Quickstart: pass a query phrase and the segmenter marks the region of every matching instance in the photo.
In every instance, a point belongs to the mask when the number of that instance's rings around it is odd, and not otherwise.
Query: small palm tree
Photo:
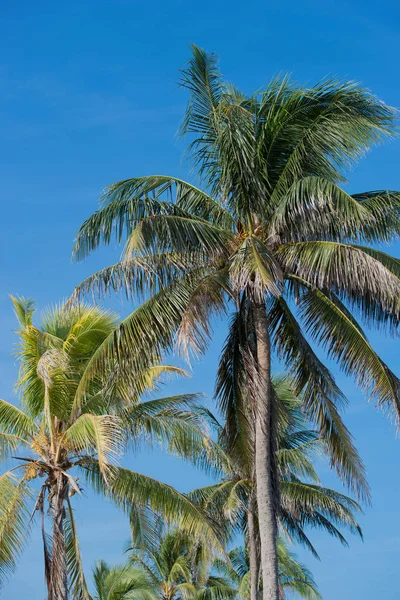
[[[118,322],[115,314],[85,305],[70,307],[63,305],[47,312],[40,327],[33,325],[33,302],[14,298],[14,305],[21,329],[19,350],[20,368],[18,386],[22,393],[22,409],[0,399],[0,457],[3,461],[11,458],[14,464],[0,476],[0,576],[1,582],[13,567],[26,542],[33,517],[39,514],[43,538],[45,569],[49,600],[66,600],[70,592],[75,600],[89,598],[83,571],[73,510],[73,497],[82,491],[79,475],[85,477],[87,484],[125,509],[137,506],[148,505],[171,518],[179,519],[182,527],[197,532],[213,532],[205,515],[184,496],[169,486],[138,473],[118,466],[117,461],[122,451],[129,446],[160,441],[178,455],[193,460],[213,444],[206,435],[205,422],[206,411],[196,404],[196,395],[185,395],[141,401],[142,393],[153,387],[163,372],[182,372],[177,368],[153,363],[146,371],[134,372],[128,361],[108,361],[103,370],[91,371],[91,362],[110,335],[115,332]],[[50,520],[50,532],[45,531]]]
[[[322,485],[315,469],[315,459],[326,451],[326,443],[309,426],[301,410],[302,402],[295,394],[292,382],[286,377],[274,377],[272,384],[278,426],[275,456],[279,478],[280,495],[277,510],[279,527],[285,538],[293,539],[307,547],[318,559],[318,554],[307,534],[307,528],[321,528],[347,546],[346,540],[339,529],[343,528],[361,536],[361,530],[356,520],[360,507],[355,501],[343,494]],[[240,367],[228,373],[225,361],[227,357],[226,353],[222,357],[217,382],[217,392],[226,422],[220,434],[220,444],[226,452],[227,459],[224,464],[225,475],[220,482],[191,492],[189,496],[212,514],[214,518],[225,525],[227,539],[244,532],[246,541],[246,558],[249,562],[248,591],[252,600],[257,600],[260,586],[260,539],[258,529],[258,512],[254,463],[254,424],[249,415],[249,409],[246,405],[246,390],[240,387]],[[236,389],[236,400],[233,404],[228,401],[235,383]],[[233,353],[232,340],[228,339],[225,352]]]
[[[217,555],[211,547],[179,530],[173,529],[166,530],[162,520],[152,517],[154,536],[130,550],[130,563],[142,571],[153,583],[153,595],[159,600],[231,600],[238,598],[250,600],[250,576],[248,556],[246,548],[236,548],[228,553]],[[278,547],[280,598],[284,600],[286,592],[293,592],[308,600],[319,600],[320,596],[310,571],[302,564],[298,562],[294,554],[290,552],[283,539],[279,538]]]
[[[228,579],[218,574],[214,569],[215,555],[215,548],[206,543],[202,540],[177,529],[168,529],[160,518],[149,515],[154,523],[153,534],[152,538],[140,539],[134,535],[133,540],[134,545],[130,549],[130,560],[132,564],[143,569],[153,582],[156,597],[160,600],[233,600],[237,595],[237,590]]]
[[[400,261],[369,245],[396,239],[400,231],[400,192],[381,190],[350,194],[340,186],[345,180],[344,171],[377,142],[393,134],[396,111],[354,83],[326,79],[309,88],[294,85],[287,77],[275,79],[259,94],[247,96],[222,80],[215,57],[194,46],[192,57],[183,75],[183,84],[191,93],[182,131],[193,136],[189,149],[204,189],[172,176],[158,175],[128,179],[108,187],[101,208],[81,226],[74,253],[81,258],[101,244],[128,236],[122,261],[89,277],[78,289],[76,295],[91,290],[125,289],[129,295],[146,293],[152,297],[122,325],[129,335],[114,339],[114,352],[130,352],[142,338],[152,346],[171,347],[176,339],[183,350],[203,351],[211,334],[211,317],[234,307],[255,343],[245,347],[249,382],[258,374],[252,390],[256,450],[255,455],[265,600],[277,600],[276,505],[271,437],[274,426],[271,381],[271,353],[274,349],[294,376],[297,392],[304,391],[304,410],[318,425],[329,447],[332,462],[345,482],[364,498],[369,492],[351,438],[337,412],[343,397],[331,374],[310,346],[307,333],[384,408],[400,415],[400,381],[374,351],[357,319],[360,314],[370,324],[396,330],[400,318]]]
[[[154,595],[153,586],[149,578],[143,570],[135,568],[131,565],[126,565],[111,567],[101,560],[96,565],[93,571],[93,578],[95,589],[93,600],[155,600],[156,596]]]

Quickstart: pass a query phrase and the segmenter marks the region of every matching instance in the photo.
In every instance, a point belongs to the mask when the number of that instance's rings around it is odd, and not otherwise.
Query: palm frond
[[[67,448],[77,453],[84,450],[88,453],[95,452],[97,456],[100,470],[105,474],[109,471],[111,462],[120,454],[124,437],[121,419],[111,415],[102,415],[82,414],[64,433],[62,441]]]
[[[279,571],[279,575],[280,587],[284,592],[288,591],[297,595],[306,600],[322,600],[322,596],[318,591],[317,586],[309,569],[303,564],[299,562],[295,554],[289,550],[283,539],[279,538],[277,547]]]
[[[234,238],[232,233],[204,219],[194,218],[190,214],[186,216],[161,214],[142,219],[128,238],[124,251],[124,259],[128,260],[137,252],[145,254],[152,251],[161,252],[168,252],[184,253],[190,247],[192,252],[205,253],[216,258],[227,257],[229,244],[233,242]]]
[[[34,313],[35,309],[35,304],[33,299],[29,298],[17,297],[10,294],[10,298],[12,302],[14,307],[14,311],[18,321],[21,328],[26,328],[32,325],[32,317]]]
[[[363,208],[369,211],[373,218],[370,226],[366,225],[363,228],[363,235],[365,239],[374,242],[387,242],[397,238],[400,232],[400,192],[391,190],[378,190],[354,194],[353,198],[360,203]]]
[[[400,380],[379,357],[372,348],[363,333],[338,303],[333,301],[329,296],[300,280],[306,289],[299,299],[299,310],[305,324],[306,331],[325,348],[329,356],[335,357],[345,372],[354,376],[358,384],[366,390],[372,398],[376,399],[379,406],[395,413],[398,422],[400,418]]]
[[[0,400],[0,428],[6,433],[23,438],[31,438],[38,430],[37,426],[33,420],[24,412],[13,405],[1,399]]]
[[[165,518],[171,522],[178,522],[181,529],[205,538],[217,547],[222,546],[218,536],[218,528],[216,524],[211,522],[204,512],[184,495],[170,486],[139,473],[114,466],[110,467],[111,474],[109,484],[105,484],[99,468],[96,464],[87,465],[81,464],[95,491],[109,497],[119,506],[128,512],[132,503],[136,503],[141,506],[149,505],[155,512],[163,514]]]
[[[15,453],[19,446],[22,444],[29,447],[31,442],[17,435],[0,431],[0,461],[3,461],[7,459],[14,453]]]
[[[0,585],[3,584],[9,574],[14,570],[16,563],[22,552],[27,542],[30,533],[28,501],[32,498],[32,493],[24,479],[17,480],[13,474],[9,471],[0,476]]]
[[[73,414],[79,411],[82,406],[93,381],[99,374],[106,372],[110,365],[117,361],[124,367],[123,372],[125,377],[129,376],[132,387],[138,397],[144,390],[145,381],[140,374],[161,359],[161,351],[172,347],[174,340],[174,333],[179,326],[192,294],[202,277],[203,273],[183,277],[160,291],[135,310],[111,333],[104,340],[87,362],[76,391],[72,410]]]
[[[69,579],[69,587],[73,600],[91,600],[84,573],[77,534],[75,520],[71,504],[67,496],[67,505],[64,523],[64,528],[65,544],[67,560],[67,567]]]
[[[342,480],[361,498],[368,500],[369,496],[369,488],[365,475],[365,468],[352,441],[351,436],[344,424],[338,411],[338,405],[343,404],[344,397],[330,372],[317,356],[302,333],[300,327],[283,298],[279,298],[270,313],[270,323],[273,342],[280,358],[284,361],[293,377],[296,392],[302,395],[305,412],[318,427],[321,437],[325,440],[330,457],[332,467],[336,469]]]
[[[393,328],[397,327],[400,315],[400,290],[399,265],[396,259],[389,260],[389,257],[381,256],[381,260],[377,259],[378,253],[364,252],[363,247],[333,242],[316,241],[286,244],[277,249],[276,254],[282,262],[287,272],[306,280],[312,285],[322,290],[329,289],[356,306],[366,311],[368,318],[373,317],[375,307],[380,310],[376,313],[381,320],[386,320]]]

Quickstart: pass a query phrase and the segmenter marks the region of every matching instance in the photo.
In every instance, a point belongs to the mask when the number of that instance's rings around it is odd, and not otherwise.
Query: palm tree
[[[248,556],[245,548],[236,548],[228,553],[216,555],[215,551],[200,540],[189,536],[185,533],[176,529],[166,529],[162,520],[153,518],[153,537],[139,543],[136,537],[136,547],[130,548],[130,564],[144,573],[152,581],[154,598],[161,600],[231,600],[235,598],[249,599],[249,580],[250,576]],[[302,598],[309,600],[319,600],[320,596],[310,571],[302,564],[298,562],[295,556],[288,548],[283,539],[279,538],[278,545],[279,579],[280,599],[284,600],[286,591],[297,593]]]
[[[153,525],[152,536],[145,539],[137,536],[137,531],[133,531],[133,544],[130,549],[130,560],[133,565],[143,569],[153,583],[155,597],[162,600],[231,600],[236,597],[237,591],[227,579],[212,572],[215,556],[215,549],[201,539],[189,535],[181,530],[166,528],[163,520],[147,513],[147,519],[151,518]]]
[[[82,493],[79,474],[84,476],[88,484],[126,510],[147,505],[165,514],[166,518],[179,519],[181,528],[213,535],[211,525],[201,510],[173,488],[139,473],[118,466],[117,460],[124,449],[155,441],[161,442],[172,452],[193,461],[212,445],[205,430],[206,411],[198,405],[196,395],[185,395],[141,401],[141,395],[154,386],[162,373],[181,373],[180,368],[154,363],[146,371],[134,372],[127,361],[109,361],[103,370],[88,376],[93,358],[116,329],[118,322],[115,314],[82,304],[74,307],[60,306],[46,313],[39,328],[33,324],[33,301],[13,298],[13,302],[20,326],[18,355],[20,360],[18,386],[22,393],[22,408],[0,399],[0,456],[2,460],[12,459],[14,464],[0,476],[0,581],[14,568],[17,559],[27,541],[32,519],[39,514],[43,539],[45,571],[49,600],[64,600],[71,594],[75,600],[84,600],[89,598],[83,571],[73,510],[73,495]],[[49,520],[50,532],[46,531]]]
[[[278,416],[277,438],[275,456],[279,477],[280,491],[278,513],[278,520],[282,535],[287,539],[295,540],[306,546],[318,559],[318,554],[306,532],[307,527],[320,528],[347,545],[346,540],[339,529],[344,528],[361,536],[361,530],[356,520],[356,513],[360,511],[359,505],[349,497],[322,485],[315,469],[315,459],[324,454],[326,443],[314,431],[307,428],[308,424],[301,410],[301,400],[296,397],[290,380],[286,377],[275,377],[271,383]],[[218,483],[192,491],[189,496],[211,514],[215,520],[225,524],[224,529],[228,540],[239,533],[245,534],[246,546],[246,559],[249,563],[247,582],[249,595],[252,600],[258,600],[260,581],[260,558],[257,499],[255,492],[254,445],[254,423],[249,417],[249,408],[246,404],[246,390],[237,385],[235,403],[228,403],[233,384],[238,381],[238,372],[226,373],[226,352],[234,354],[238,351],[232,344],[232,340],[228,337],[225,352],[222,357],[217,382],[217,389],[226,424],[220,434],[220,444],[227,454],[227,459],[224,464],[225,475]]]
[[[203,352],[211,333],[211,317],[229,311],[229,301],[246,323],[254,343],[243,346],[248,379],[252,384],[253,417],[255,424],[255,465],[262,554],[263,592],[265,600],[278,600],[275,499],[272,436],[274,416],[271,383],[271,352],[275,350],[292,374],[298,392],[303,391],[305,413],[316,422],[329,447],[332,462],[346,484],[363,497],[368,495],[364,474],[350,437],[337,412],[344,398],[328,369],[315,353],[306,335],[316,342],[383,408],[400,415],[399,379],[376,354],[357,319],[360,315],[370,324],[396,331],[399,319],[400,261],[368,245],[397,239],[400,229],[400,193],[382,190],[350,194],[341,187],[345,171],[374,144],[393,134],[396,111],[356,84],[326,79],[309,88],[294,85],[287,77],[275,79],[259,94],[247,96],[222,80],[214,57],[193,45],[193,55],[183,75],[183,86],[189,90],[190,98],[181,132],[192,135],[189,151],[205,190],[172,176],[157,175],[124,180],[107,188],[100,209],[81,226],[75,243],[74,255],[81,259],[100,245],[127,238],[122,261],[87,278],[76,291],[76,296],[91,290],[101,292],[123,288],[129,296],[144,295],[149,299],[123,323],[123,336],[115,338],[112,352],[133,352],[139,339],[153,347],[171,348],[177,339],[181,351]]]
[[[143,570],[135,568],[131,565],[126,565],[111,567],[101,560],[96,565],[93,571],[93,577],[95,588],[93,600],[155,600],[152,583],[149,578]]]

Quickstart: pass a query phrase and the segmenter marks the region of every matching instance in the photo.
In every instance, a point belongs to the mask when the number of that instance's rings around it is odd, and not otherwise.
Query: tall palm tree
[[[295,396],[290,380],[286,377],[275,377],[272,382],[272,389],[278,416],[277,438],[275,456],[279,478],[280,491],[278,513],[278,523],[283,536],[303,544],[318,558],[317,552],[307,534],[307,528],[321,528],[347,546],[347,542],[340,528],[362,535],[355,516],[361,509],[355,501],[343,494],[322,485],[315,468],[315,459],[324,454],[326,443],[314,431],[307,428],[308,424],[301,410],[301,400]],[[226,352],[234,354],[238,351],[232,344],[232,340],[228,337],[225,352],[222,357],[217,382],[217,388],[226,423],[220,434],[220,442],[228,456],[224,464],[225,475],[220,482],[192,491],[189,496],[212,514],[215,519],[225,525],[226,537],[231,539],[239,533],[245,534],[246,546],[246,559],[249,563],[247,582],[250,600],[258,600],[260,580],[260,558],[257,498],[255,492],[256,485],[254,463],[254,424],[249,417],[249,409],[246,405],[245,390],[240,390],[238,383],[235,403],[229,404],[229,396],[233,383],[237,381],[238,373],[226,374]]]
[[[116,328],[118,322],[115,314],[82,304],[74,307],[60,306],[46,313],[39,328],[33,324],[33,302],[14,298],[13,302],[20,326],[18,355],[21,363],[18,384],[22,394],[22,408],[0,399],[0,459],[14,462],[0,477],[0,581],[14,568],[17,559],[27,541],[32,519],[37,515],[40,519],[43,539],[45,571],[49,600],[66,600],[70,593],[75,600],[89,599],[82,566],[73,509],[73,496],[81,493],[80,474],[86,478],[88,485],[129,511],[132,506],[149,506],[180,522],[183,529],[214,534],[210,523],[200,509],[172,487],[118,465],[117,461],[123,449],[159,440],[171,451],[192,461],[203,454],[212,442],[208,438],[205,426],[206,412],[197,404],[195,395],[185,395],[142,401],[141,394],[154,386],[161,374],[167,372],[181,373],[180,369],[155,363],[145,371],[133,372],[128,361],[109,361],[106,367],[94,377],[86,377],[93,358]]]
[[[255,429],[257,496],[260,523],[264,600],[278,600],[276,506],[272,446],[274,413],[271,386],[271,351],[275,351],[286,364],[303,396],[305,412],[316,422],[327,441],[332,461],[345,483],[364,496],[368,493],[360,461],[337,411],[344,399],[329,371],[315,353],[306,336],[313,338],[383,408],[400,415],[399,379],[376,354],[357,319],[361,315],[369,324],[397,331],[400,308],[400,261],[368,245],[397,238],[400,230],[400,193],[386,190],[350,194],[341,187],[345,171],[374,144],[393,134],[396,111],[354,83],[326,79],[309,88],[294,85],[287,77],[272,80],[262,92],[248,97],[221,79],[215,57],[194,46],[193,55],[183,75],[183,84],[191,93],[181,132],[192,135],[189,151],[204,189],[175,177],[159,175],[128,179],[111,185],[106,191],[100,209],[79,228],[74,253],[80,259],[102,244],[127,237],[122,261],[91,276],[75,291],[77,296],[90,290],[125,289],[129,295],[146,295],[150,298],[123,323],[123,336],[114,339],[113,352],[132,352],[139,339],[160,348],[172,347],[176,339],[182,351],[203,351],[211,334],[211,316],[228,310],[229,301],[249,325],[254,344],[243,349],[252,390]]]

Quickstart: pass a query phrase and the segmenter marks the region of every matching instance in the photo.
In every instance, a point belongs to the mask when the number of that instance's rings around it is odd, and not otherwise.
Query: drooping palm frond
[[[364,309],[370,319],[375,314],[396,328],[400,314],[400,308],[399,297],[400,293],[399,262],[377,251],[370,250],[364,251],[364,247],[332,242],[319,242],[302,242],[284,245],[278,249],[277,253],[284,264],[287,271],[298,277],[304,279],[321,290],[330,289],[356,306]],[[375,313],[377,309],[381,309],[379,313]],[[366,309],[370,306],[371,310]]]
[[[4,583],[6,579],[15,568],[17,560],[21,554],[28,540],[30,531],[29,520],[29,501],[32,497],[32,493],[27,484],[24,478],[18,480],[10,470],[4,474],[0,476],[0,586]]]
[[[30,439],[38,431],[37,426],[33,420],[24,412],[13,405],[5,401],[0,399],[0,428],[7,434],[21,438],[25,440],[25,438]]]
[[[318,590],[316,583],[309,569],[303,564],[298,561],[296,555],[290,551],[282,538],[278,539],[278,550],[279,578],[281,590],[284,598],[286,592],[297,595],[306,600],[321,600],[322,597]]]
[[[369,211],[373,217],[373,221],[370,226],[364,226],[363,233],[366,239],[375,242],[387,242],[397,238],[400,233],[400,195],[398,191],[388,190],[378,190],[376,191],[371,191],[358,194],[353,194],[353,198]]]
[[[356,379],[357,383],[367,391],[384,408],[394,411],[397,421],[400,417],[400,380],[379,357],[374,351],[361,330],[338,303],[319,290],[313,289],[304,280],[300,280],[307,290],[299,299],[299,309],[307,330],[313,338],[318,340],[327,351],[329,356],[334,356],[347,374],[352,374]]]
[[[366,479],[364,466],[354,446],[349,432],[343,422],[337,409],[344,401],[344,397],[330,372],[317,356],[304,336],[298,323],[285,300],[281,298],[274,306],[270,314],[270,322],[273,340],[279,356],[284,360],[293,378],[296,391],[302,394],[306,414],[317,424],[322,437],[325,441],[331,458],[331,463],[345,483],[361,498],[368,500],[369,496],[369,489]]]
[[[110,415],[102,415],[82,414],[65,432],[62,439],[62,446],[77,454],[82,453],[96,451],[99,467],[105,476],[111,463],[120,455],[124,438],[124,434],[121,421],[117,417]]]
[[[73,600],[91,600],[84,573],[78,539],[75,520],[71,503],[67,496],[67,504],[65,522],[65,541],[67,560],[67,566],[69,581],[69,587]]]
[[[81,465],[88,480],[97,492],[111,498],[117,505],[129,512],[131,504],[136,503],[142,506],[149,505],[155,512],[163,514],[166,519],[172,521],[178,521],[182,529],[197,535],[201,535],[208,539],[213,544],[220,548],[221,541],[218,537],[218,525],[210,520],[201,508],[190,501],[188,497],[169,486],[142,474],[114,466],[110,466],[110,484],[106,486],[96,463],[83,463]]]

